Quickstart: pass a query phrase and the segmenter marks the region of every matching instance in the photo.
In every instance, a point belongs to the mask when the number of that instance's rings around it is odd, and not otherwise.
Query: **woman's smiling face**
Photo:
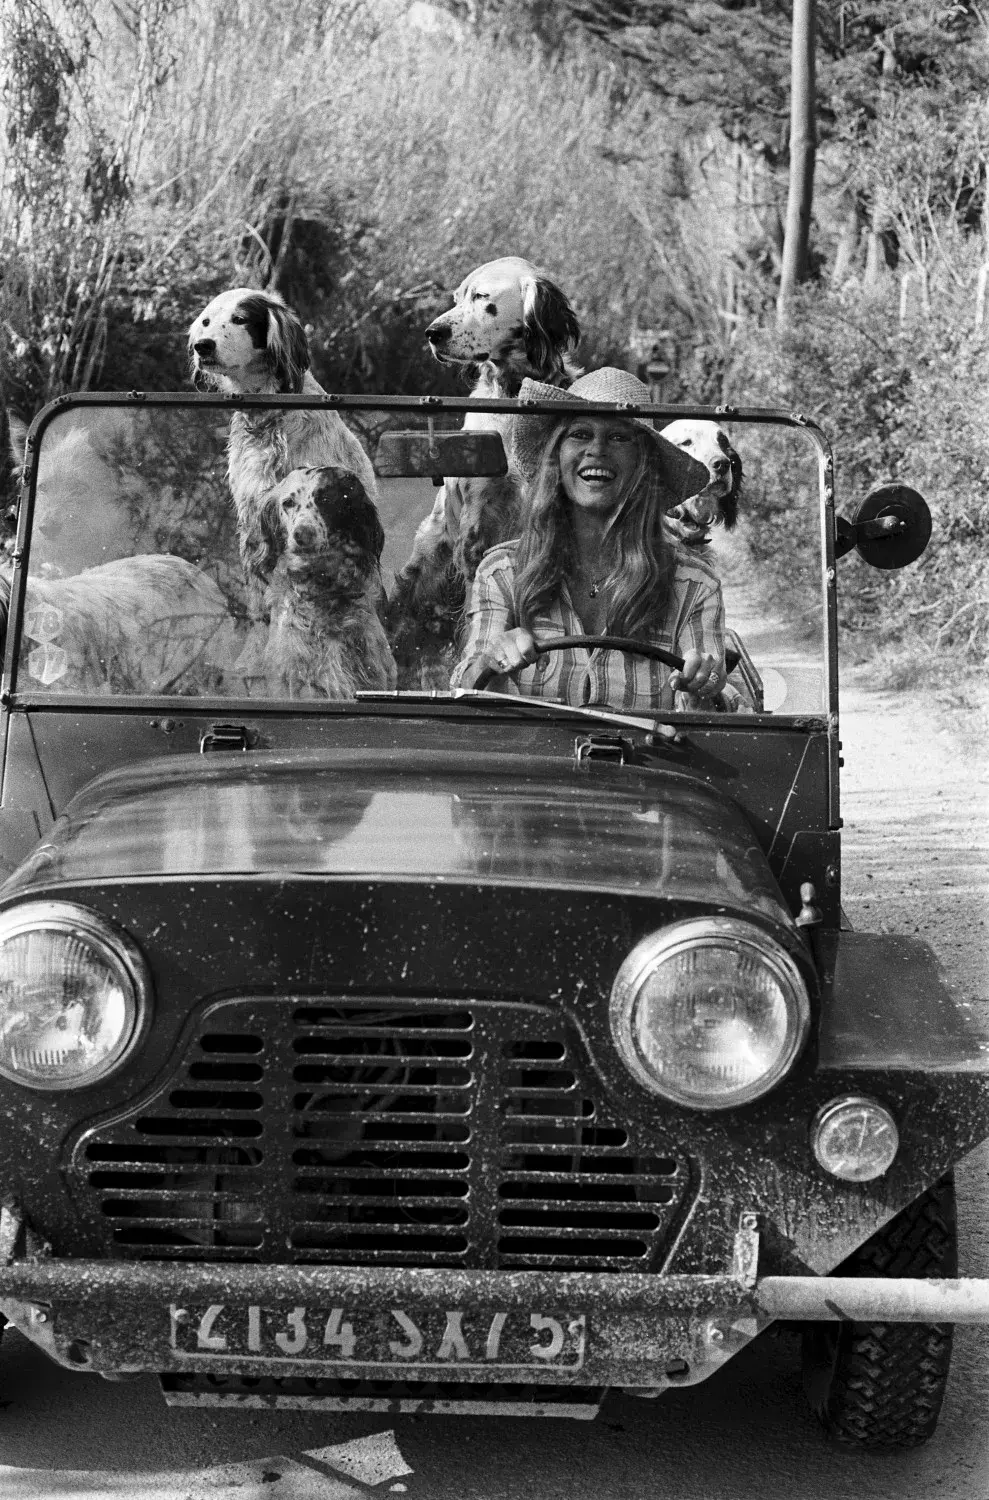
[[[614,508],[624,496],[638,462],[638,441],[634,429],[624,420],[603,416],[589,416],[572,420],[563,437],[559,451],[561,480],[565,492],[572,503],[583,510],[606,512]]]

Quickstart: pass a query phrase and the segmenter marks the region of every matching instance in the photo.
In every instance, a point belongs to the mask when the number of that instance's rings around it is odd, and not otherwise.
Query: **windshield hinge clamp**
[[[579,737],[575,741],[574,749],[575,763],[578,768],[586,766],[590,761],[604,761],[619,764],[626,764],[632,759],[632,747],[628,741],[620,735],[597,733],[590,733]]]
[[[234,723],[222,722],[213,724],[200,736],[200,750],[202,754],[221,751],[239,751],[246,752],[251,746],[251,736],[246,726]]]

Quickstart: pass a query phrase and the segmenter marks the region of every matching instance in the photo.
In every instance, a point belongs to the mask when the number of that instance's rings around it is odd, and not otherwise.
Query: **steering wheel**
[[[571,635],[552,638],[548,641],[536,643],[536,656],[576,646],[583,646],[592,649],[609,649],[635,654],[659,661],[677,670],[683,670],[685,660],[676,654],[659,647],[630,638],[606,635]],[[499,676],[513,675],[479,663],[476,667],[468,668],[462,679],[462,686],[482,691],[492,679]]]

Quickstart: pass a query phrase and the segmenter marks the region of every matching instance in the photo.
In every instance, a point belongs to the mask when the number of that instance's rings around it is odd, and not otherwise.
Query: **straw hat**
[[[582,401],[612,404],[616,409],[614,414],[643,428],[648,432],[659,454],[668,495],[669,508],[697,494],[707,486],[710,477],[706,467],[661,436],[650,419],[632,415],[633,411],[651,402],[649,388],[631,373],[617,367],[603,367],[578,378],[567,390],[528,378],[523,381],[519,394],[519,401],[558,402]],[[524,480],[531,481],[538,471],[545,443],[560,418],[545,414],[520,414],[512,418],[509,441],[514,462]],[[594,415],[612,415],[608,412]]]

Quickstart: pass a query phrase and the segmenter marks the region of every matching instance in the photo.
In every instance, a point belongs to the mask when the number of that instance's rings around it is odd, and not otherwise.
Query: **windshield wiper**
[[[565,718],[577,717],[617,725],[624,728],[638,728],[672,741],[680,740],[680,734],[674,727],[656,719],[630,715],[617,711],[568,705],[546,699],[463,688],[445,690],[360,690],[354,695],[361,701],[450,704],[458,703],[505,707],[533,716],[540,716],[546,713]]]

